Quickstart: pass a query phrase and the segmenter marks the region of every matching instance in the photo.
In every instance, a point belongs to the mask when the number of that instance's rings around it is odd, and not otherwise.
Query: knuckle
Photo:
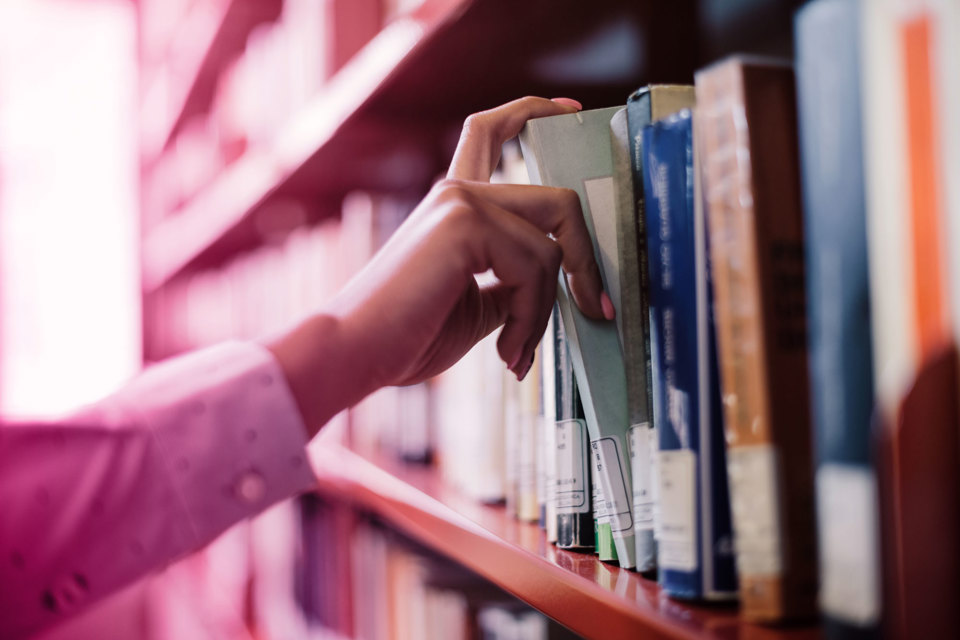
[[[561,246],[556,242],[548,240],[549,244],[548,251],[548,258],[552,273],[550,275],[552,276],[560,266],[562,262],[564,254]]]
[[[463,202],[452,203],[448,208],[445,219],[457,229],[468,231],[475,229],[480,222],[480,216],[475,208]]]
[[[436,199],[439,203],[464,204],[468,202],[467,190],[464,182],[456,179],[447,178],[438,182],[433,189]]]
[[[579,196],[575,190],[566,188],[559,188],[559,197],[564,207],[573,211],[579,211],[580,203]]]
[[[487,112],[479,112],[469,115],[465,120],[463,126],[463,132],[470,134],[480,134],[484,132],[489,123],[489,118]]]
[[[464,124],[464,131],[466,136],[471,137],[478,137],[484,139],[492,139],[498,137],[502,122],[495,111],[483,111],[469,115]]]

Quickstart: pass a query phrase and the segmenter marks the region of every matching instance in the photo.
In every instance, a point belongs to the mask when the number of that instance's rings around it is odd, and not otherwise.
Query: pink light
[[[9,415],[48,415],[60,413],[108,394],[139,368],[140,358],[139,262],[137,230],[135,126],[134,118],[136,70],[135,25],[133,3],[110,0],[78,3],[61,0],[17,0],[0,4],[0,355],[0,412]]]

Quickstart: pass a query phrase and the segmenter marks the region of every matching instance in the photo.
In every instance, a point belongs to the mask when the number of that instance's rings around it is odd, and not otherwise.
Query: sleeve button
[[[235,493],[241,500],[249,504],[254,504],[259,502],[264,498],[266,491],[266,484],[262,475],[257,470],[249,470],[241,475],[235,486]]]

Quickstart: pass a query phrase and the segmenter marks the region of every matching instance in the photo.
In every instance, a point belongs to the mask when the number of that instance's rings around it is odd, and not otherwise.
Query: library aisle
[[[960,17],[956,2],[913,0],[12,0],[0,6],[0,639],[86,640],[563,640],[568,639],[865,640],[957,637],[960,620],[960,283]],[[571,276],[546,272],[537,328],[506,367],[497,329],[437,376],[400,376],[334,415],[317,435],[306,417],[325,391],[296,377],[308,368],[276,340],[333,300],[395,236],[427,224],[411,214],[441,183],[490,227],[498,220],[538,248],[593,251],[597,269]],[[541,96],[550,116],[530,120],[494,150],[489,185],[443,182],[469,116],[526,96]],[[530,303],[491,270],[462,276],[460,302]],[[545,213],[525,200],[489,203],[479,190],[562,202]],[[364,369],[354,361],[324,375],[334,385],[386,362]],[[418,281],[395,286],[430,311]],[[458,318],[459,306],[427,318]],[[521,250],[500,259],[535,261]]]

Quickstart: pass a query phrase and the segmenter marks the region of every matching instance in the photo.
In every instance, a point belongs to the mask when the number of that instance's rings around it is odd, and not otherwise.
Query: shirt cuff
[[[114,398],[122,410],[135,413],[152,432],[161,451],[169,478],[187,515],[198,544],[205,544],[235,523],[277,502],[312,488],[316,482],[306,456],[307,433],[280,366],[267,349],[252,343],[232,342],[208,348],[150,368]]]

